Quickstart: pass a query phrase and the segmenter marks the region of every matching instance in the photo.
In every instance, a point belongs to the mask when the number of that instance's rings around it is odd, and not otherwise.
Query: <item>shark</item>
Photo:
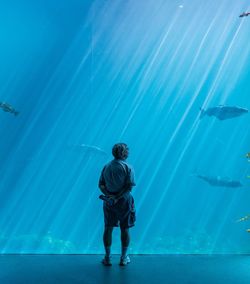
[[[225,177],[224,178],[219,176],[209,176],[197,174],[195,176],[203,180],[209,184],[209,185],[217,187],[225,187],[236,188],[241,187],[243,186],[241,182],[239,181],[233,180],[229,178]]]
[[[248,113],[249,111],[248,109],[237,106],[229,106],[223,105],[219,105],[214,107],[209,108],[206,110],[202,108],[199,109],[201,110],[200,119],[201,119],[205,116],[213,116],[220,120],[224,120],[234,118]]]

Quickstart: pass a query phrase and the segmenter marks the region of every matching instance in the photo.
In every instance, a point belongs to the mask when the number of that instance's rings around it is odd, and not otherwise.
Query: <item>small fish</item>
[[[249,233],[250,233],[250,229],[245,230]]]
[[[250,219],[250,214],[248,215],[247,215],[237,220],[236,222],[241,222],[246,221]]]
[[[250,159],[250,152],[246,154],[246,158]]]
[[[16,116],[20,113],[14,109],[11,105],[4,102],[0,102],[0,106],[3,110],[3,111],[7,112],[12,113]]]
[[[246,17],[250,15],[250,12],[244,12],[238,17]]]
[[[208,108],[207,110],[200,108],[201,112],[200,117],[201,120],[205,115],[209,116],[213,116],[220,120],[224,120],[229,119],[240,116],[249,112],[248,109],[236,106],[232,106],[218,105],[219,106]]]

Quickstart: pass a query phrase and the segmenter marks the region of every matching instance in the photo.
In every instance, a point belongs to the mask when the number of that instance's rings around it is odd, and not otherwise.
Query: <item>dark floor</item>
[[[131,256],[131,263],[126,267],[118,266],[119,256],[113,256],[113,266],[109,267],[104,267],[100,262],[102,256],[98,255],[0,255],[0,284],[7,284],[23,283],[28,284],[33,283],[38,284],[43,283],[72,283],[97,284],[108,283],[123,284],[127,283],[134,284],[157,283],[176,284],[181,283],[198,284],[205,284],[210,283],[215,284],[219,283],[228,284],[250,284],[250,256],[246,255],[231,255],[209,256],[205,255],[201,256],[197,255],[141,255]]]

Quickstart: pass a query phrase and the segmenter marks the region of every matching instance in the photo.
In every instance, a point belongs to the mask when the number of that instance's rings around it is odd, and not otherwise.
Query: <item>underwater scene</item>
[[[173,0],[36,0],[9,0],[0,3],[0,121],[0,198],[0,253],[22,253],[87,254],[104,253],[102,238],[104,226],[103,201],[98,198],[101,193],[97,183],[104,165],[113,159],[111,149],[116,142],[125,142],[129,147],[128,163],[134,167],[136,185],[132,191],[135,202],[137,223],[131,230],[131,242],[128,253],[141,254],[250,254],[250,77],[250,3],[246,0],[237,1]],[[114,231],[112,253],[120,253],[120,231],[118,227]]]

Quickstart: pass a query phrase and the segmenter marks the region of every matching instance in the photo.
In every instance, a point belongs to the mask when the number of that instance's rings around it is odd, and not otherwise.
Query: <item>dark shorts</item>
[[[113,227],[117,227],[120,225],[121,228],[129,228],[134,226],[135,225],[136,217],[135,210],[134,199],[130,192],[128,192],[121,198],[119,200],[115,205],[111,206],[104,202],[103,201],[104,219],[105,226]]]

